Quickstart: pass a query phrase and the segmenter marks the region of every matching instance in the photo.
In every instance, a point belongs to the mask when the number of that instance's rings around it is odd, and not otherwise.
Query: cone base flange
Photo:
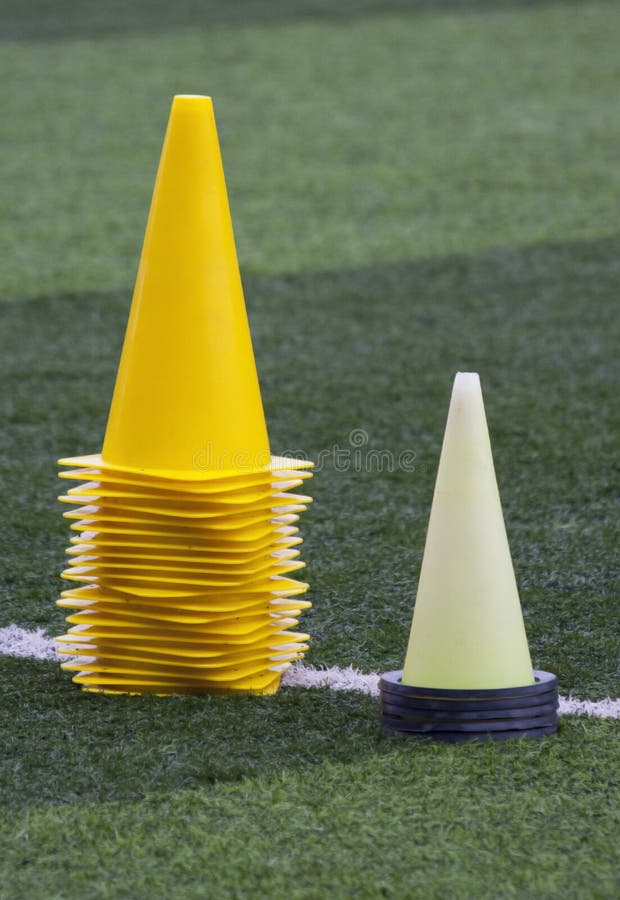
[[[401,684],[402,670],[385,673],[380,680],[380,723],[385,733],[420,738],[430,738],[449,742],[545,736],[557,732],[557,677],[551,673],[534,670],[535,684],[508,688],[471,690],[419,687]]]

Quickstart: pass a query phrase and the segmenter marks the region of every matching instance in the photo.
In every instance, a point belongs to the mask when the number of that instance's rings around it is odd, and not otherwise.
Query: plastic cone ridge
[[[129,319],[102,454],[104,464],[131,469],[182,472],[195,470],[197,463],[204,469],[247,469],[269,465],[269,445],[239,271],[211,97],[176,96],[173,101],[155,185]]]
[[[458,373],[455,378],[430,517],[411,631],[402,678],[403,684],[444,689],[495,689],[533,684],[534,678],[497,485],[479,377],[476,373]]]

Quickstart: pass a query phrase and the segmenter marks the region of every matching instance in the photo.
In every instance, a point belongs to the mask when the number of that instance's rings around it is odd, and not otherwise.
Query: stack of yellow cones
[[[71,609],[68,634],[58,638],[60,652],[71,657],[62,667],[75,672],[74,680],[86,690],[131,693],[274,693],[284,670],[305,653],[308,636],[295,631],[301,611],[311,605],[301,599],[308,585],[291,576],[305,565],[299,560],[297,520],[311,498],[291,493],[309,477],[310,462],[271,456],[238,267],[212,103],[209,97],[179,96],[174,98],[153,196],[138,275],[102,453],[59,461],[69,468],[60,477],[82,481],[59,499],[78,506],[64,515],[73,521],[69,565],[62,577],[77,585],[63,592],[58,605]]]
[[[485,738],[532,737],[553,733],[557,728],[557,678],[549,673],[533,670],[523,620],[496,480],[479,377],[476,373],[458,373],[455,379],[434,494],[409,643],[403,671],[385,673],[380,680],[381,722],[387,732],[455,741]]]

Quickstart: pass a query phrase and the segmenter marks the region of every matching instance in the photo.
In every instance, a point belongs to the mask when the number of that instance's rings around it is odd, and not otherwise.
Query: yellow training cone
[[[79,657],[63,665],[86,690],[170,693],[192,691],[274,693],[284,670],[305,652],[307,635],[290,631],[309,604],[298,598],[309,586],[289,576],[304,567],[293,547],[301,543],[294,525],[311,498],[290,492],[310,477],[308,461],[271,456],[238,267],[212,103],[209,97],[179,96],[174,98],[155,186],[138,275],[102,453],[60,461],[71,468],[63,477],[83,481],[58,499],[76,506],[65,514],[77,533],[63,578],[86,585],[65,591],[58,605],[77,611],[66,618],[71,627],[59,640],[61,652]]]
[[[268,465],[270,457],[268,440],[240,278],[212,102],[210,97],[176,96],[173,103],[156,180],[136,285],[102,453],[104,461],[116,466],[178,471],[194,470],[201,455],[211,469],[230,469],[242,464],[246,469]]]
[[[479,376],[475,373],[458,373],[455,379],[434,494],[409,643],[402,673],[386,673],[381,680],[382,723],[388,731],[458,740],[486,737],[536,736],[556,731],[557,683],[554,675],[533,672],[496,480]]]

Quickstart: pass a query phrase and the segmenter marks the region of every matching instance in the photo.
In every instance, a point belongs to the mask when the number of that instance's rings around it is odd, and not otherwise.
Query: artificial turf
[[[619,9],[615,3],[307,3],[51,4],[7,4],[0,73],[11,85],[3,121],[0,304],[3,439],[0,455],[1,622],[62,632],[62,614],[54,606],[68,533],[56,501],[55,458],[100,450],[170,95],[179,91],[213,94],[254,344],[273,450],[301,450],[324,461],[311,485],[316,502],[302,521],[314,607],[302,621],[314,638],[308,662],[381,671],[402,666],[452,376],[457,369],[480,371],[508,530],[534,663],[559,674],[561,692],[592,699],[618,695],[617,434],[620,130],[617,111]],[[376,725],[376,701],[361,695],[287,689],[273,699],[88,698],[52,663],[1,658],[2,801],[6,809],[0,897],[111,897],[615,897],[618,892],[618,723],[565,718],[558,738],[514,744],[446,747],[386,738]],[[368,433],[366,449],[415,454],[414,471],[379,471],[364,453],[344,471],[325,450],[347,447],[354,428]]]
[[[330,756],[317,766],[298,758],[261,776],[159,794],[138,801],[94,803],[86,800],[63,806],[36,806],[16,815],[0,832],[5,842],[3,883],[10,896],[40,896],[42,881],[50,897],[232,897],[299,898],[462,897],[543,897],[614,898],[617,894],[617,834],[620,823],[620,785],[617,768],[609,772],[609,743],[619,739],[609,722],[584,726],[576,719],[565,724],[561,740],[478,746],[462,745],[383,746],[382,753],[363,745],[346,764]],[[181,765],[169,743],[160,752],[170,768]],[[312,704],[326,714],[323,726],[330,727],[329,707],[319,695]]]

